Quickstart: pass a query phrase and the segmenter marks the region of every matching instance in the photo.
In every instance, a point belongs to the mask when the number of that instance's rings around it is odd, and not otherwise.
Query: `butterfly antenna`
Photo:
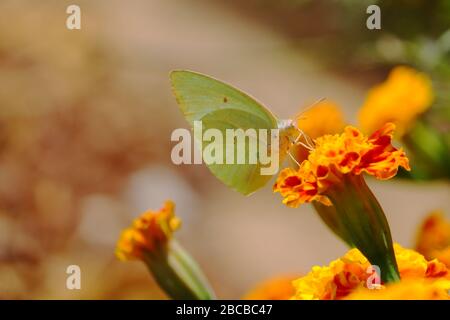
[[[298,121],[302,115],[317,105],[326,100],[326,98],[324,97],[319,99],[307,107],[298,114],[295,118],[296,121]]]

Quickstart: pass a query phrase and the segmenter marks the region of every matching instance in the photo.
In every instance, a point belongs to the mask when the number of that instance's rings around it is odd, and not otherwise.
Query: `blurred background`
[[[63,299],[159,299],[164,297],[141,262],[121,263],[114,257],[114,248],[120,232],[143,210],[160,208],[165,199],[173,199],[184,225],[176,236],[200,263],[220,298],[239,298],[257,283],[276,275],[305,273],[314,265],[326,264],[344,253],[347,249],[323,224],[309,205],[292,210],[282,205],[278,195],[273,195],[270,186],[247,198],[223,186],[201,165],[173,166],[170,156],[171,147],[170,134],[174,129],[187,126],[170,91],[168,72],[173,69],[189,69],[212,75],[236,86],[256,97],[282,118],[288,118],[310,103],[325,96],[342,106],[348,122],[356,123],[356,112],[363,102],[368,88],[384,79],[392,66],[407,63],[429,74],[442,101],[447,101],[450,82],[450,2],[445,0],[386,1],[264,0],[146,0],[44,1],[4,0],[0,2],[0,298]],[[418,225],[426,214],[433,209],[450,210],[448,182],[439,180],[417,183],[398,179],[388,182],[368,181],[387,214],[395,241],[412,248]],[[377,3],[381,8],[382,30],[366,29],[366,6]],[[81,290],[66,290],[66,267],[73,264],[81,267]],[[68,30],[66,9],[71,3],[81,6],[81,30]]]

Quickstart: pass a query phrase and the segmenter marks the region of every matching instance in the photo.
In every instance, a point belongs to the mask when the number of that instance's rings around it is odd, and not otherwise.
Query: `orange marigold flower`
[[[372,273],[369,269],[370,265],[369,261],[356,249],[350,249],[343,257],[332,262],[327,266],[322,267],[316,266],[305,276],[298,279],[293,282],[296,292],[292,299],[307,300],[315,299],[326,300],[342,299],[351,297],[355,292],[378,291],[383,291],[390,292],[391,287],[396,288],[396,284],[381,285],[380,290],[374,289],[368,290],[367,283]],[[443,291],[441,295],[445,294],[449,297],[447,292],[443,289],[450,290],[450,282],[449,271],[446,266],[436,260],[428,261],[420,254],[410,249],[405,249],[396,243],[394,246],[395,254],[402,279],[400,283],[413,279],[417,282],[423,282],[435,289],[440,287]]]
[[[173,232],[180,227],[180,220],[174,215],[174,203],[167,200],[159,211],[146,211],[139,217],[135,219],[131,227],[123,231],[117,244],[116,255],[120,260],[131,260],[138,259],[145,263],[149,271],[161,288],[170,298],[188,300],[207,300],[215,298],[215,294],[195,260],[182,247],[173,237]]]
[[[416,246],[416,250],[422,254],[428,259],[432,259],[436,258],[444,263],[450,268],[450,222],[444,215],[443,211],[434,211],[425,219],[420,228],[417,239]]]
[[[158,211],[147,211],[135,220],[130,228],[124,230],[121,235],[117,244],[116,251],[116,256],[121,260],[142,259],[144,251],[150,253],[167,244],[168,240],[170,240],[174,231],[180,226],[180,220],[174,215],[174,203],[171,201],[166,201],[163,208]]]
[[[245,295],[243,299],[248,300],[289,300],[294,293],[294,288],[291,282],[299,276],[281,276],[279,277],[273,278],[262,283],[257,286]]]
[[[282,170],[274,186],[274,192],[280,192],[284,199],[283,203],[294,208],[305,202],[318,201],[330,206],[326,192],[329,187],[342,181],[343,176],[348,174],[359,175],[364,172],[374,176],[379,179],[388,179],[396,175],[399,165],[409,170],[408,160],[402,149],[396,149],[391,143],[395,125],[390,122],[367,138],[359,130],[348,125],[342,134],[326,135],[315,139],[315,149],[310,152],[308,159],[302,162],[298,171],[290,168]]]
[[[433,94],[431,82],[428,76],[411,68],[403,66],[393,68],[386,81],[376,86],[370,90],[364,104],[361,108],[358,116],[361,127],[367,132],[371,132],[388,122],[392,122],[396,124],[397,128],[397,133],[400,137],[405,134],[418,115],[426,111],[431,105],[433,101]]]
[[[314,139],[327,134],[336,134],[342,132],[345,126],[344,117],[342,112],[338,105],[329,100],[324,100],[316,104],[311,108],[301,112],[301,113],[294,118],[297,119],[297,127],[301,129],[308,137]],[[294,156],[297,162],[301,162],[308,157],[308,150],[301,146],[294,146],[290,151]]]

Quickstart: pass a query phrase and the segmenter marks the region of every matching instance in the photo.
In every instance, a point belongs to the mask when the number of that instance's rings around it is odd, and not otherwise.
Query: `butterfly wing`
[[[203,131],[210,129],[218,129],[224,138],[222,146],[223,150],[223,163],[207,164],[211,172],[226,185],[246,195],[250,194],[265,185],[270,179],[272,175],[262,175],[260,170],[263,166],[259,160],[252,164],[247,161],[243,164],[226,164],[226,158],[227,151],[233,150],[235,156],[240,147],[244,148],[246,160],[250,158],[249,143],[254,143],[257,136],[248,134],[243,147],[238,140],[230,141],[225,140],[227,129],[255,129],[258,133],[258,129],[267,129],[270,135],[270,130],[278,128],[278,121],[270,111],[248,95],[229,85],[205,75],[189,71],[173,71],[170,76],[174,93],[180,108],[188,122],[193,126],[195,121],[202,121]],[[259,148],[264,147],[265,141],[259,141]],[[203,141],[203,152],[208,145]],[[227,149],[227,144],[234,144]],[[203,137],[195,137],[200,140]]]
[[[239,90],[227,84],[208,76],[196,72],[181,70],[171,71],[170,76],[173,90],[179,106],[185,117],[188,122],[193,126],[193,121],[202,119],[206,115],[219,109],[240,110],[247,112],[255,117],[261,118],[265,122],[275,129],[277,126],[277,121],[275,117],[272,113],[253,98]]]

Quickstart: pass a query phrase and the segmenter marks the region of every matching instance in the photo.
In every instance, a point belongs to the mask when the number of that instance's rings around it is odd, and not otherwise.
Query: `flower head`
[[[352,249],[342,257],[332,262],[327,266],[322,267],[316,266],[305,276],[298,279],[293,282],[296,292],[292,299],[308,300],[315,299],[325,300],[336,299],[342,299],[348,297],[353,293],[364,289],[368,291],[384,291],[388,292],[393,284],[382,285],[380,290],[373,289],[371,290],[367,289],[367,283],[372,272],[368,272],[370,265],[369,261],[356,249]],[[450,271],[443,264],[436,260],[431,261],[427,261],[423,256],[412,250],[402,248],[399,244],[395,244],[394,248],[399,270],[402,277],[401,283],[413,279],[416,281],[426,281],[426,283],[433,284],[433,288],[440,287],[445,284],[442,290],[450,288]],[[445,290],[441,293],[448,295]],[[435,283],[439,283],[438,287]]]
[[[297,122],[297,127],[301,129],[309,138],[314,139],[327,134],[336,134],[341,132],[345,126],[344,117],[342,112],[336,104],[329,100],[324,100],[314,105],[313,107],[302,112],[296,116]],[[295,145],[290,151],[295,157],[296,161],[300,163],[308,157],[308,150],[300,145]]]
[[[297,116],[297,126],[309,136],[314,139],[327,134],[335,134],[341,132],[345,126],[344,117],[338,105],[328,99],[315,104],[312,108],[308,109]]]
[[[391,141],[395,127],[392,123],[388,123],[369,137],[364,136],[359,130],[348,125],[342,134],[326,135],[315,139],[315,149],[310,152],[308,159],[302,162],[298,170],[287,168],[281,172],[274,186],[274,192],[280,192],[284,199],[283,203],[294,208],[305,202],[319,201],[327,205],[331,204],[327,196],[327,189],[331,186],[339,183],[344,175],[359,175],[364,172],[379,179],[388,179],[396,175],[399,165],[409,170],[409,164],[404,152],[393,147]]]
[[[409,164],[404,152],[393,147],[391,141],[395,125],[388,123],[379,130],[367,137],[354,127],[347,126],[342,134],[326,135],[315,139],[315,147],[309,154],[308,159],[303,161],[298,169],[287,168],[281,171],[274,186],[274,192],[278,192],[282,195],[284,204],[291,207],[295,207],[307,202],[317,201],[327,206],[333,205],[334,210],[326,210],[319,208],[318,213],[327,224],[340,238],[350,245],[359,249],[372,263],[384,269],[382,277],[385,282],[394,282],[399,280],[399,275],[395,259],[389,227],[383,210],[364,180],[362,173],[365,172],[379,179],[388,179],[396,175],[399,165],[409,170]]]
[[[450,268],[450,221],[447,220],[442,211],[434,211],[423,222],[418,235],[416,247],[417,251],[419,252],[429,259],[437,258],[448,266]]]
[[[143,252],[151,252],[156,250],[161,246],[165,246],[172,236],[172,234],[180,225],[180,221],[174,214],[174,203],[171,201],[166,201],[163,207],[158,211],[146,211],[139,217],[135,219],[131,227],[126,229],[123,231],[117,244],[116,253],[117,257],[122,260],[142,259]]]
[[[182,247],[175,239],[172,239],[173,233],[180,225],[180,220],[174,215],[174,203],[167,200],[159,211],[146,211],[141,216],[134,220],[131,227],[123,231],[117,244],[116,255],[120,260],[132,260],[137,259],[143,261],[146,265],[156,281],[164,292],[173,299],[196,300],[214,299],[215,295],[208,282],[196,262]]]
[[[426,279],[408,279],[399,283],[390,285],[390,286],[380,290],[372,290],[362,287],[359,288],[344,298],[347,300],[450,300],[450,297],[447,292],[450,287],[450,280],[445,279],[441,279],[437,281]]]
[[[397,128],[397,133],[400,137],[407,131],[417,116],[426,111],[431,105],[433,101],[433,95],[431,81],[428,76],[408,67],[400,66],[393,69],[389,75],[386,81],[376,86],[370,90],[364,104],[361,108],[359,114],[359,121],[363,129],[368,132],[375,130],[388,122],[392,122],[396,124]]]

